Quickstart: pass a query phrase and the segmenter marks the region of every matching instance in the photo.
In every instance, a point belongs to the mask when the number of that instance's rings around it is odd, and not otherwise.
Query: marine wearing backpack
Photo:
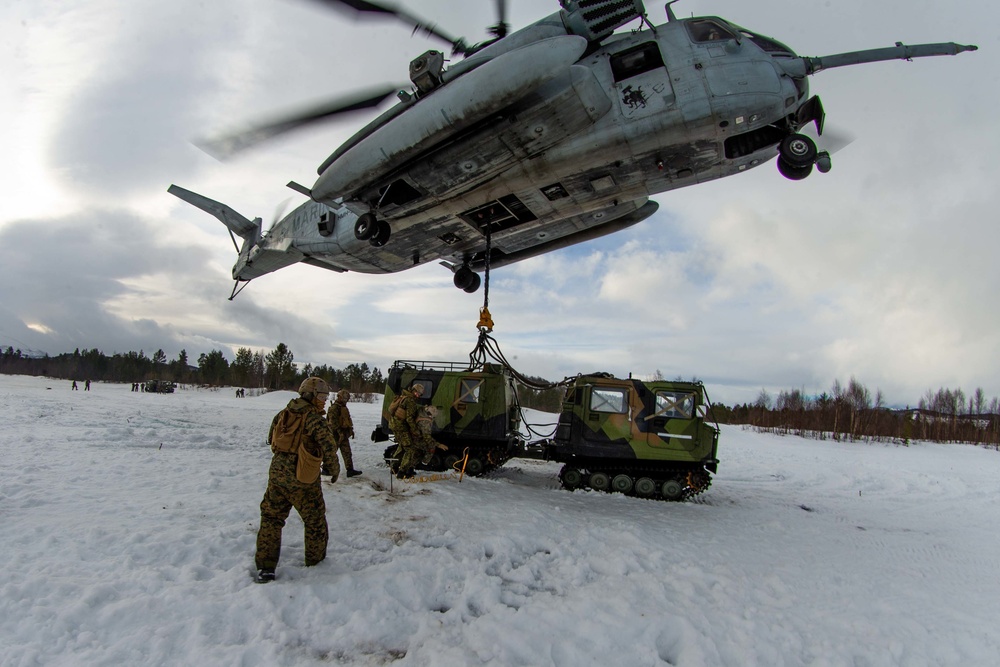
[[[320,482],[320,469],[325,460],[332,471],[332,481],[336,482],[339,472],[334,436],[322,414],[329,394],[329,385],[319,377],[309,377],[299,387],[300,396],[292,401],[273,418],[267,440],[273,452],[267,487],[261,505],[261,519],[254,562],[258,570],[256,581],[262,583],[273,581],[280,554],[282,528],[291,509],[295,508],[304,523],[306,566],[316,565],[326,557],[328,538],[325,503]]]
[[[423,440],[420,434],[417,419],[420,409],[417,399],[423,394],[424,386],[418,383],[414,383],[409,390],[403,389],[398,397],[391,402],[389,408],[389,424],[395,438],[397,445],[393,458],[400,459],[396,473],[398,478],[402,479],[412,477],[414,466],[424,458]]]

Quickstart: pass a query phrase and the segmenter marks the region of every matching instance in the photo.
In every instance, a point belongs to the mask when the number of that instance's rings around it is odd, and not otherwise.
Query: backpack
[[[271,449],[275,452],[297,453],[304,432],[305,412],[293,412],[285,408],[279,415],[271,436]]]
[[[389,409],[389,415],[399,419],[406,419],[406,412],[402,407],[402,403],[405,397],[402,393],[394,399],[390,404]]]

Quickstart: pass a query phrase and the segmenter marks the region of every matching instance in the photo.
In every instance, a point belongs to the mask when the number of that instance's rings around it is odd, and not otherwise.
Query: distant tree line
[[[760,431],[814,438],[853,441],[894,442],[907,445],[913,440],[985,444],[1000,450],[1000,400],[996,396],[988,401],[981,387],[968,396],[960,389],[928,390],[916,408],[892,409],[886,407],[880,389],[873,393],[853,376],[846,386],[836,380],[830,391],[810,398],[800,390],[781,391],[775,399],[763,388],[754,403],[731,406],[712,404],[709,416],[721,423],[748,425]]]
[[[981,387],[968,395],[960,389],[928,390],[915,408],[889,409],[880,390],[873,393],[853,376],[845,386],[836,380],[830,391],[811,398],[798,389],[780,392],[775,399],[763,388],[754,402],[729,406],[713,402],[708,417],[720,423],[744,425],[763,431],[821,439],[895,442],[908,445],[911,440],[987,444],[1000,450],[1000,398],[987,399]],[[185,349],[170,361],[161,348],[148,357],[142,350],[106,355],[96,348],[40,358],[26,355],[10,346],[0,352],[0,373],[43,376],[64,379],[128,383],[164,379],[183,384],[242,387],[267,391],[296,389],[305,377],[320,376],[335,390],[346,387],[354,396],[353,400],[372,402],[375,394],[384,392],[385,378],[380,370],[365,363],[352,363],[343,368],[307,364],[299,368],[290,349],[282,342],[267,354],[240,347],[231,363],[219,349],[198,355],[197,365],[190,364]],[[518,385],[520,406],[555,413],[560,412],[565,389],[561,387],[540,390]],[[663,374],[657,369],[651,380],[663,380]],[[547,384],[543,378],[528,377],[537,384]]]
[[[371,400],[371,394],[383,392],[385,380],[379,368],[370,368],[367,363],[351,364],[340,370],[326,365],[314,366],[307,364],[300,369],[294,361],[294,353],[283,343],[279,343],[275,349],[266,353],[243,347],[237,349],[235,358],[231,363],[219,349],[198,355],[197,366],[190,363],[186,350],[181,350],[175,359],[169,360],[161,348],[148,357],[142,350],[106,355],[97,349],[79,349],[55,356],[29,357],[9,346],[0,353],[0,373],[44,376],[69,380],[86,380],[122,383],[143,382],[154,379],[171,380],[178,383],[211,386],[230,386],[265,390],[295,390],[303,379],[312,375],[322,377],[335,389],[346,388],[362,400]]]

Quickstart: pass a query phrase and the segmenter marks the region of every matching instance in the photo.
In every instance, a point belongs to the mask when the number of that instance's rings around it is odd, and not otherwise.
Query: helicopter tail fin
[[[255,241],[259,238],[260,232],[259,220],[252,221],[226,205],[198,194],[175,185],[171,185],[168,189],[169,193],[202,210],[212,215],[218,219],[230,230],[245,240]]]

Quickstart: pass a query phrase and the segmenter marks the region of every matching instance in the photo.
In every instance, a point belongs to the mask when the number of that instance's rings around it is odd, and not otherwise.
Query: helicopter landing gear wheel
[[[828,151],[823,151],[817,154],[816,167],[820,173],[828,173],[832,167],[832,163],[830,155]]]
[[[374,227],[374,232],[368,240],[370,245],[374,247],[383,247],[388,241],[391,233],[391,229],[388,223],[384,221],[378,221]]]
[[[467,293],[475,293],[479,288],[481,286],[482,280],[478,273],[473,272],[472,282],[467,286],[463,290]]]
[[[469,292],[469,287],[475,283],[476,287],[472,291],[478,288],[478,283],[476,282],[479,276],[467,266],[463,266],[455,271],[453,280],[455,287]]]
[[[817,147],[811,138],[805,135],[799,134],[790,134],[782,140],[779,146],[779,155],[785,162],[793,167],[803,167],[810,166],[816,161],[817,155]]]
[[[369,240],[374,236],[377,230],[377,226],[378,222],[374,214],[370,213],[365,213],[359,217],[354,226],[354,234],[358,240]]]
[[[784,158],[779,156],[777,165],[779,171],[785,178],[796,181],[801,180],[807,177],[811,174],[813,167],[811,163],[800,167],[794,166],[788,163]]]

